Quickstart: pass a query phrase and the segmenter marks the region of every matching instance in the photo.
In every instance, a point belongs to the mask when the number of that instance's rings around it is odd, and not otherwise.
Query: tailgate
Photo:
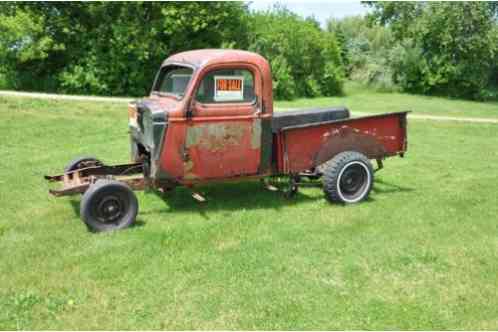
[[[277,147],[279,151],[278,169],[285,173],[296,173],[316,167],[331,159],[337,154],[344,151],[359,151],[371,159],[383,159],[390,156],[403,155],[407,148],[407,112],[398,112],[340,120],[286,127],[277,134]]]

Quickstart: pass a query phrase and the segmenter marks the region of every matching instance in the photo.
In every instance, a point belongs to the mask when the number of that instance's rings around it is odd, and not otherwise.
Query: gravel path
[[[0,96],[11,96],[31,98],[53,99],[68,100],[91,101],[114,102],[129,102],[135,99],[134,97],[105,97],[95,96],[73,95],[54,94],[44,93],[34,93],[28,92],[8,91],[0,90]],[[437,121],[452,121],[474,123],[487,123],[498,124],[498,119],[467,117],[461,117],[441,116],[418,114],[408,114],[408,119]],[[363,116],[370,115],[370,113],[353,112],[353,116]],[[276,108],[276,111],[287,110],[291,109]]]
[[[467,117],[461,117],[439,116],[409,113],[408,116],[409,119],[423,120],[436,121],[454,121],[458,122],[479,123],[487,123],[498,124],[498,119],[485,118]],[[373,113],[368,113],[352,112],[354,116],[360,116],[373,115]]]
[[[42,93],[20,92],[16,91],[10,91],[0,90],[0,96],[10,96],[30,98],[52,99],[69,100],[92,101],[115,102],[129,102],[137,98],[129,97],[105,97],[95,96],[73,95],[56,94]]]

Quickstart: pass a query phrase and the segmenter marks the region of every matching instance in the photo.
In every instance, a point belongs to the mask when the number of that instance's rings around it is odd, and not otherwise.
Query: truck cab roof
[[[260,55],[249,51],[228,49],[201,49],[199,50],[195,50],[178,53],[167,58],[163,63],[163,65],[174,63],[185,63],[198,68],[207,66],[211,64],[222,63],[229,63],[233,62],[238,63],[242,62],[256,65],[263,71],[268,70],[269,73],[270,67],[268,61]]]

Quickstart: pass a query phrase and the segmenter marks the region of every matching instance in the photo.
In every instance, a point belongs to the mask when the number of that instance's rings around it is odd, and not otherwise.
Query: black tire
[[[138,201],[133,191],[125,184],[121,182],[112,180],[98,180],[96,183],[90,186],[83,196],[80,205],[80,216],[91,231],[98,232],[117,230],[126,228],[130,226],[134,223],[138,210]]]
[[[368,158],[362,154],[354,151],[347,151],[338,154],[332,159],[325,163],[323,168],[324,172],[323,177],[323,188],[326,198],[331,202],[343,203],[350,204],[359,202],[367,198],[371,190],[373,184],[374,176],[373,168]]]
[[[65,173],[73,171],[87,167],[96,166],[102,166],[103,164],[101,161],[92,156],[82,156],[74,159],[68,163],[64,170]]]
[[[287,199],[291,199],[296,196],[296,195],[298,192],[298,187],[297,183],[301,182],[299,177],[294,177],[292,180],[292,178],[288,180],[290,181],[288,185],[287,190],[284,191],[284,197]]]

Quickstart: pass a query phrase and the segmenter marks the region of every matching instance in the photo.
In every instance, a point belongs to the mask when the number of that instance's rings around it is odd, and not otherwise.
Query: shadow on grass
[[[130,227],[131,228],[139,228],[144,226],[148,223],[142,219],[138,217],[135,221]]]
[[[199,192],[208,200],[202,203],[195,201],[191,195],[192,192],[186,188],[178,188],[169,193],[164,194],[154,193],[168,205],[163,209],[144,212],[146,213],[169,212],[183,211],[184,212],[196,212],[208,219],[207,212],[230,211],[245,209],[267,209],[277,211],[282,209],[288,206],[292,206],[323,199],[321,192],[321,181],[308,182],[303,188],[312,187],[319,188],[321,194],[315,195],[308,195],[299,190],[292,198],[285,198],[283,191],[269,191],[259,182],[252,181],[250,182],[224,183],[207,185],[196,189]],[[393,184],[381,179],[376,179],[373,192],[380,195],[414,191],[413,188],[406,187]],[[370,197],[364,202],[370,203],[374,202],[374,198]],[[338,204],[334,205],[340,207],[344,205]]]
[[[377,194],[388,194],[404,192],[411,192],[415,191],[415,189],[408,187],[401,186],[397,184],[390,183],[384,180],[376,178],[372,190],[374,192]]]
[[[264,209],[279,210],[288,206],[314,201],[322,199],[320,196],[309,196],[299,191],[291,198],[285,198],[283,192],[267,190],[260,182],[251,181],[249,182],[223,183],[206,185],[195,189],[208,200],[205,202],[198,202],[192,198],[192,191],[186,188],[181,187],[177,188],[171,192],[163,194],[152,192],[166,203],[165,208],[150,210],[142,213],[145,214],[152,214],[160,212],[194,212],[199,213],[204,219],[209,219],[208,213],[211,212],[228,211],[227,212],[245,209]]]
[[[154,190],[147,191],[147,196],[151,194],[156,196],[161,199],[165,203],[164,207],[139,212],[139,216],[160,213],[177,213],[181,212],[190,213],[197,213],[205,219],[210,220],[209,213],[214,212],[231,212],[245,209],[252,210],[258,209],[278,211],[289,206],[294,206],[323,199],[320,188],[320,194],[316,195],[308,195],[299,190],[292,198],[286,198],[282,191],[271,191],[265,188],[263,184],[257,181],[242,182],[222,183],[212,184],[196,187],[196,192],[200,193],[208,200],[205,202],[198,202],[192,196],[192,191],[184,187],[179,187],[167,193],[160,193]],[[372,191],[380,195],[414,191],[414,189],[393,184],[381,179],[376,179]],[[80,215],[80,204],[79,200],[71,200],[70,202],[76,216]],[[304,188],[309,187],[321,188],[321,181],[308,183]],[[141,227],[146,223],[138,218],[135,227]],[[375,201],[371,196],[364,203],[371,203]],[[333,204],[338,207],[344,207],[340,204]]]
[[[71,206],[75,215],[79,217],[80,215],[80,200],[77,200],[73,198],[71,198],[70,201]]]

